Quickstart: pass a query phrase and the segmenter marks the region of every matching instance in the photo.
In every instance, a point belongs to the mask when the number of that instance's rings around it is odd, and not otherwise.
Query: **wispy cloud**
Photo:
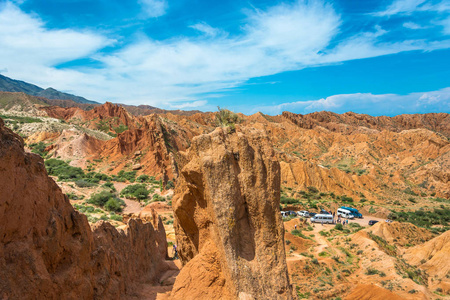
[[[138,0],[142,7],[144,15],[151,18],[157,17],[161,16],[165,14],[168,7],[168,5],[167,0]]]
[[[413,22],[405,22],[404,24],[403,22],[403,27],[414,30],[427,28],[425,27]]]
[[[170,107],[178,109],[190,109],[204,107],[207,105],[207,101],[205,100],[198,100],[200,101],[186,102],[179,104],[171,104]]]
[[[385,9],[372,14],[381,17],[387,16],[391,16],[399,14],[404,14],[408,15],[418,11],[429,11],[444,12],[450,10],[450,3],[446,0],[440,0],[435,1],[427,0],[395,0]]]
[[[226,33],[217,28],[215,28],[204,22],[201,22],[190,26],[189,27],[198,31],[209,37],[215,37],[220,34],[224,34]]]
[[[437,24],[442,26],[443,28],[443,33],[447,35],[450,35],[450,16],[445,19],[441,21],[438,21]]]
[[[249,112],[253,113],[260,111],[267,114],[274,115],[287,111],[304,114],[325,110],[340,113],[348,112],[350,106],[353,112],[374,115],[395,115],[405,113],[409,113],[450,112],[450,88],[446,88],[441,90],[428,92],[413,93],[405,95],[391,94],[385,94],[377,95],[369,93],[342,94],[316,100],[302,101],[279,104],[280,105],[258,107],[258,109]]]
[[[424,4],[427,0],[394,0],[392,4],[388,6],[385,10],[375,13],[375,15],[380,16],[389,16],[401,13],[410,13],[418,9],[419,6]]]

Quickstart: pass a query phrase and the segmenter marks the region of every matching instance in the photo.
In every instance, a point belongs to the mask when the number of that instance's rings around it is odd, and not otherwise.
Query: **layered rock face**
[[[124,231],[118,231],[108,223],[99,223],[92,232],[85,216],[76,212],[55,182],[47,176],[42,159],[37,155],[24,152],[22,139],[7,128],[0,118],[0,299],[117,299],[131,290],[135,282],[156,280],[158,275],[168,267],[165,262],[166,252],[165,231],[160,219],[144,225],[141,221],[131,220]]]
[[[287,112],[283,112],[282,116],[302,128],[308,129],[312,129],[316,127],[321,126],[335,132],[350,133],[357,131],[359,126],[379,130],[387,130],[397,132],[410,129],[424,128],[441,133],[448,137],[450,134],[450,115],[446,113],[413,114],[411,115],[406,114],[393,117],[382,116],[376,117],[368,115],[349,112],[342,114],[324,111],[304,115]]]
[[[172,293],[173,299],[292,299],[292,289],[289,282],[284,249],[284,227],[279,213],[280,197],[280,167],[268,138],[260,130],[241,128],[235,133],[226,133],[227,129],[218,128],[212,133],[199,136],[193,139],[192,145],[185,156],[185,163],[178,180],[176,194],[173,199],[173,206],[175,218],[175,228],[180,257],[184,266],[177,278]]]

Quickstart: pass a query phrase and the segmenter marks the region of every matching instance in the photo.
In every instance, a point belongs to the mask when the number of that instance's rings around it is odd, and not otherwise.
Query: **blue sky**
[[[217,105],[248,114],[260,111],[269,114],[278,114],[285,110],[300,113],[327,110],[341,113],[349,111],[374,115],[393,115],[405,113],[450,112],[450,0],[343,0],[277,1],[129,0],[0,0],[0,74],[46,87],[51,87],[101,102],[108,101],[130,104],[146,104],[169,109],[182,109],[215,110]]]

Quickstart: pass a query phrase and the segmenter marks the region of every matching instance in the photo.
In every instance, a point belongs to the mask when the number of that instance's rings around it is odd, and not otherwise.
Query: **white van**
[[[337,210],[337,216],[338,216],[349,219],[353,219],[354,217],[351,211],[345,209],[339,208]]]
[[[329,214],[317,214],[309,220],[312,222],[322,223],[327,223],[332,224],[333,222],[333,216]]]

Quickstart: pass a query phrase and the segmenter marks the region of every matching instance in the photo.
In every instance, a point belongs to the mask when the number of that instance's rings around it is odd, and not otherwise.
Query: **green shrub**
[[[335,229],[342,231],[343,229],[343,225],[339,223],[335,225]]]
[[[301,202],[297,199],[292,198],[288,197],[284,196],[286,195],[281,195],[280,198],[280,202],[283,204],[295,204]]]
[[[116,191],[116,189],[113,183],[111,182],[107,182],[103,184],[102,187],[111,189],[112,191]]]
[[[233,128],[234,128],[234,125],[240,122],[240,119],[237,114],[234,113],[229,110],[218,107],[218,110],[215,115],[216,125],[219,126],[229,126]]]
[[[55,159],[49,159],[45,161],[45,166],[49,175],[56,176],[58,177],[58,180],[74,180],[81,179],[84,177],[84,173],[82,169],[77,167],[73,167],[71,166],[67,163],[61,160]]]
[[[175,187],[174,184],[175,183],[171,180],[168,180],[166,185],[165,188],[166,189],[171,189]]]
[[[92,223],[96,223],[99,219],[97,217],[91,216],[87,216],[88,220],[88,222]]]
[[[136,179],[137,182],[143,183],[149,181],[149,176],[144,174],[139,176]]]
[[[38,142],[40,143],[34,143],[29,145],[30,149],[31,147],[31,152],[35,153],[41,156],[41,157],[45,157],[48,153],[48,151],[45,151],[46,146],[47,147],[43,142]]]
[[[413,191],[412,191],[410,187],[407,187],[404,191],[405,194],[408,194],[414,196],[418,196],[418,194]]]
[[[165,201],[165,198],[157,194],[153,194],[152,199],[152,201],[156,202],[161,201]]]
[[[365,274],[368,275],[374,275],[379,273],[379,271],[373,268],[369,267],[366,272]]]
[[[112,193],[108,191],[102,191],[102,192],[92,195],[90,199],[89,198],[88,203],[103,207],[108,211],[121,212],[125,204],[122,200],[118,198]]]
[[[117,127],[113,127],[114,131],[118,134],[123,133],[124,131],[128,130],[128,127],[123,124],[121,124]]]
[[[66,194],[70,200],[77,200],[79,199],[77,195],[73,193],[68,193]]]
[[[308,186],[307,188],[310,193],[318,193],[319,191],[316,187],[312,186]]]
[[[81,180],[76,180],[75,183],[78,187],[82,188],[91,187],[95,186],[97,184],[89,182],[84,179],[79,179]]]
[[[117,198],[111,198],[105,203],[104,208],[109,211],[120,212],[123,210],[123,206],[126,204],[121,199]]]
[[[354,201],[352,197],[349,197],[345,195],[344,195],[342,196],[341,197],[341,201],[348,203],[353,203]]]
[[[409,201],[413,203],[417,203],[418,202],[414,199],[416,198],[410,197],[409,196],[408,201]]]
[[[434,225],[442,225],[445,230],[449,226],[450,218],[450,209],[445,207],[441,209],[436,208],[433,210],[424,211],[426,210],[420,210],[404,212],[393,212],[389,214],[388,218],[394,220],[401,222],[409,222],[417,226],[428,228]]]
[[[296,230],[292,230],[291,233],[293,235],[304,238],[305,239],[310,239],[312,238],[305,236],[300,230],[294,229]]]
[[[144,200],[148,198],[149,192],[145,184],[133,184],[135,185],[130,185],[125,188],[121,191],[120,195],[127,198],[135,198],[139,200]]]
[[[110,217],[111,220],[119,221],[122,222],[123,221],[123,217],[119,215],[113,214],[111,214]]]
[[[117,178],[118,177],[125,178],[127,180],[131,182],[134,182],[136,178],[136,175],[137,171],[132,171],[126,172],[123,170],[121,170],[118,174]]]

